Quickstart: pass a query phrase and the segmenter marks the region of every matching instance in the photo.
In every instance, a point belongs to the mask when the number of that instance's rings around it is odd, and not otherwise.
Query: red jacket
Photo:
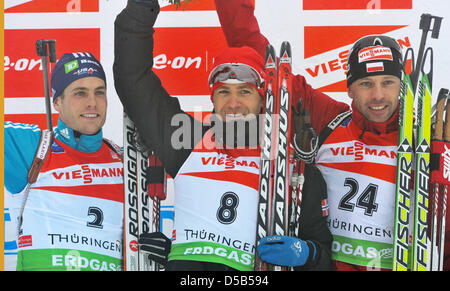
[[[218,15],[225,37],[229,46],[241,46],[246,45],[253,48],[264,57],[266,47],[269,43],[266,37],[261,34],[257,20],[254,14],[254,5],[252,0],[229,0],[225,1],[215,0],[215,3]],[[297,104],[298,100],[303,99],[303,103],[310,113],[311,123],[316,132],[320,133],[329,122],[340,113],[349,110],[349,106],[345,103],[336,101],[327,95],[317,90],[313,89],[302,75],[295,75],[293,81],[293,90],[294,104]],[[371,131],[377,133],[386,133],[398,130],[398,111],[386,123],[377,123],[371,122],[364,118],[352,104],[353,113],[352,118],[356,125],[364,131]],[[449,215],[447,215],[444,270],[450,270],[450,262],[449,258],[450,248],[450,230]],[[337,270],[366,270],[365,267],[336,262],[336,266]]]

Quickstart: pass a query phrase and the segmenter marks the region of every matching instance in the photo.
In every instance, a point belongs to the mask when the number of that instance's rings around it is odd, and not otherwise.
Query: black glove
[[[293,111],[294,129],[295,130],[294,143],[293,143],[295,151],[296,156],[302,160],[308,163],[312,163],[317,153],[318,137],[315,131],[312,127],[310,122],[310,118],[309,111],[303,106],[301,98],[298,103],[296,108],[292,106]]]
[[[165,266],[168,260],[168,256],[171,248],[171,240],[165,236],[162,232],[155,232],[151,233],[144,233],[140,235],[138,241],[140,250],[144,251],[144,252],[148,253],[149,260],[155,261],[161,265]]]

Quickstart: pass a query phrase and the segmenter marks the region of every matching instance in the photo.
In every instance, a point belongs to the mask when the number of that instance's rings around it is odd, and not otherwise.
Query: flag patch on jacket
[[[322,213],[323,217],[327,217],[329,214],[329,210],[328,199],[324,199],[321,201],[321,205]]]

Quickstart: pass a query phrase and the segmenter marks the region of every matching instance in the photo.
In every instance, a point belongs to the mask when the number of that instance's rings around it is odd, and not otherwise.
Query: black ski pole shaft
[[[52,119],[52,115],[50,97],[49,72],[48,66],[49,60],[51,64],[52,63],[56,62],[56,55],[55,40],[48,40],[42,39],[36,41],[36,47],[37,55],[41,57],[43,72],[44,87],[45,99],[46,110],[47,120],[47,128],[52,131],[53,126]]]
[[[418,53],[417,56],[417,62],[415,66],[417,69],[412,72],[411,77],[411,81],[414,91],[416,90],[419,77],[420,73],[420,68],[422,68],[422,64],[423,60],[426,41],[429,33],[431,30],[431,38],[438,39],[439,35],[440,28],[443,17],[434,16],[430,14],[422,14],[420,22],[419,27],[422,31],[422,35]],[[431,26],[432,20],[434,20],[432,28]]]

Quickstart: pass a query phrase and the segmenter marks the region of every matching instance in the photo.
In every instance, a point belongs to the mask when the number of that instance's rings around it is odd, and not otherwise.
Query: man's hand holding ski
[[[305,241],[294,237],[274,235],[275,236],[268,236],[261,239],[257,248],[258,256],[264,261],[274,265],[291,267],[304,266],[305,264],[314,260],[316,256],[316,248],[314,243],[310,241]]]
[[[165,236],[162,232],[153,232],[151,233],[144,233],[140,235],[138,241],[140,250],[148,254],[148,259],[154,261],[163,266],[167,265],[168,257],[171,247],[171,240]]]

